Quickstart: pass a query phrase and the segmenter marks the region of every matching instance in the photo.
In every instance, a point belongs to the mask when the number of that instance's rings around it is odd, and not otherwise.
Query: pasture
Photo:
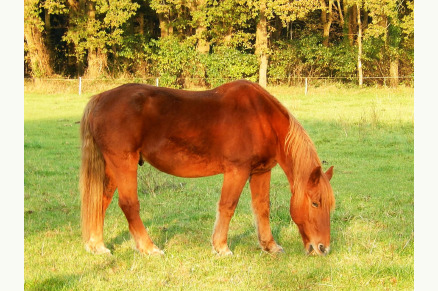
[[[336,209],[332,214],[331,253],[324,257],[305,256],[300,234],[289,216],[290,191],[286,177],[278,166],[273,169],[271,185],[271,225],[274,237],[285,250],[284,254],[273,256],[262,251],[259,247],[251,209],[249,187],[245,186],[235,213],[230,223],[229,244],[234,256],[220,257],[212,253],[211,238],[223,176],[193,179],[176,178],[157,171],[146,164],[139,168],[139,195],[142,219],[154,242],[166,252],[163,257],[141,255],[135,249],[135,244],[129,233],[127,221],[117,204],[117,193],[106,214],[104,233],[106,245],[113,255],[93,255],[86,252],[82,242],[80,228],[80,203],[78,185],[80,158],[79,123],[83,109],[91,94],[84,95],[25,91],[24,102],[24,280],[25,290],[150,290],[173,288],[185,290],[267,290],[384,289],[395,290],[414,289],[414,89],[401,87],[397,89],[377,88],[360,89],[333,85],[310,89],[305,97],[303,88],[267,87],[268,91],[279,99],[303,125],[314,142],[325,169],[334,164],[334,175],[331,182],[336,199]]]

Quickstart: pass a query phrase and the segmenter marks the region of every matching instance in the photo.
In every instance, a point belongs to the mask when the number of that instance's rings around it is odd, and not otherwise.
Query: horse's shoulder
[[[245,80],[240,80],[232,82],[223,85],[222,91],[223,97],[229,101],[237,103],[244,105],[255,105],[258,107],[283,107],[279,101],[267,91],[262,87],[259,84]]]

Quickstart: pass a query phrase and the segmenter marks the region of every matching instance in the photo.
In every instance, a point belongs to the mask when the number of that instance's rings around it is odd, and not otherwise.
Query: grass
[[[26,90],[24,101],[24,150],[25,154],[24,229],[24,289],[29,290],[136,290],[173,288],[187,290],[282,290],[369,289],[410,290],[414,288],[414,174],[413,89],[402,87],[398,89],[372,88],[357,89],[332,86],[311,88],[306,96],[301,88],[274,87],[267,89],[290,109],[307,130],[318,150],[320,158],[336,168],[332,183],[336,199],[336,209],[332,216],[332,252],[327,257],[307,257],[304,253],[300,235],[290,218],[288,184],[279,167],[274,168],[271,185],[271,224],[274,236],[287,252],[283,255],[272,256],[261,251],[258,246],[250,204],[249,190],[246,186],[230,225],[229,242],[234,257],[219,257],[212,253],[210,241],[222,180],[222,176],[194,179],[182,179],[166,175],[146,165],[140,168],[139,198],[141,205],[141,216],[155,243],[167,253],[162,257],[148,257],[138,253],[128,231],[127,222],[117,204],[117,195],[108,210],[105,222],[105,240],[113,255],[95,256],[85,251],[81,240],[79,218],[80,204],[77,184],[80,158],[79,143],[79,121],[84,107],[90,95],[31,92]]]

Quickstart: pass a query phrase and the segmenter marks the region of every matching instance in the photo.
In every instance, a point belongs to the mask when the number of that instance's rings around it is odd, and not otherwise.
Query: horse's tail
[[[95,95],[88,103],[84,110],[80,125],[81,149],[81,154],[82,158],[81,162],[79,186],[81,195],[81,223],[83,239],[86,241],[90,241],[90,235],[94,230],[98,230],[103,227],[103,193],[105,174],[105,166],[102,154],[96,144],[91,130],[90,121],[91,113],[99,99],[99,95]]]

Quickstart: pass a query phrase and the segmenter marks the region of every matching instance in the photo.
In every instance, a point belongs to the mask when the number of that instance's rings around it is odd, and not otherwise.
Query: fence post
[[[81,95],[81,77],[79,77],[79,95]]]
[[[159,78],[156,78],[156,86],[159,87]]]

